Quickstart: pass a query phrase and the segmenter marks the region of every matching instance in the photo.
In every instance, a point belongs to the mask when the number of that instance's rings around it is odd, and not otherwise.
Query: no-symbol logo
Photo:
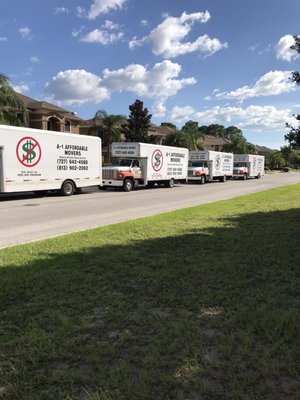
[[[216,170],[219,170],[221,166],[221,158],[218,154],[215,159],[215,166]]]
[[[36,165],[37,165],[40,160],[41,156],[41,149],[40,145],[36,139],[31,137],[23,137],[18,143],[16,149],[17,158],[22,165],[26,167],[32,167]]]
[[[152,167],[156,172],[160,171],[161,167],[162,169],[163,161],[163,155],[161,151],[162,150],[156,149],[152,154],[152,160],[151,158]]]

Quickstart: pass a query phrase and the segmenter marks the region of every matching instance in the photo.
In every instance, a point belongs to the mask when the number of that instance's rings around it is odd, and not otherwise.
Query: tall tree
[[[17,96],[9,81],[8,77],[0,73],[0,123],[12,125],[17,126],[27,126],[27,112],[26,108],[24,104]]]
[[[200,129],[205,135],[211,135],[217,137],[224,137],[225,133],[225,127],[222,125],[216,124],[212,124],[207,126],[205,125],[201,126]]]
[[[186,147],[190,150],[198,150],[202,148],[201,140],[203,142],[205,136],[203,132],[199,126],[197,122],[193,121],[190,120],[185,123],[181,130],[184,137],[186,141],[187,146]]]
[[[230,138],[231,143],[229,143],[223,146],[223,151],[228,152],[230,152],[236,154],[256,154],[256,149],[254,145],[246,141],[245,137],[238,135],[234,136]]]
[[[243,133],[242,130],[234,126],[230,126],[226,128],[225,127],[225,132],[224,132],[222,137],[227,139],[231,139],[232,138],[230,137],[237,136],[243,137]]]
[[[290,129],[289,133],[285,136],[285,140],[288,141],[289,145],[292,149],[300,149],[300,125],[299,123],[300,119],[300,115],[298,114],[299,115],[294,115],[295,118],[298,122],[298,126],[296,126],[296,127],[292,125],[287,123],[286,127]],[[291,49],[297,51],[300,55],[300,36],[298,36],[294,35],[293,38],[294,36],[295,44],[290,47]],[[300,85],[300,74],[298,71],[294,71],[291,76],[291,80],[295,82],[296,84]]]
[[[122,133],[125,135],[126,141],[133,142],[142,142],[147,143],[151,140],[148,135],[149,128],[152,115],[148,113],[148,109],[144,107],[143,102],[137,99],[134,103],[129,106],[130,114],[126,125],[123,126]]]
[[[267,166],[268,166],[272,169],[280,168],[284,165],[284,161],[285,161],[283,157],[279,151],[273,151],[272,153],[267,156],[266,161]]]
[[[294,35],[293,37],[295,42],[290,48],[293,50],[294,50],[300,54],[300,36]],[[294,71],[292,74],[292,75],[291,79],[298,84],[300,84],[300,73],[298,71]]]
[[[121,115],[117,115],[109,114],[104,110],[98,110],[95,114],[93,121],[93,125],[91,128],[91,130],[97,133],[97,136],[100,136],[103,142],[104,146],[108,146],[108,162],[110,162],[111,156],[111,143],[114,141],[120,141],[121,137],[121,126],[127,122],[126,116]]]
[[[200,139],[204,139],[204,135],[197,122],[192,121],[188,121],[180,130],[175,127],[171,133],[165,138],[163,144],[171,146],[182,147],[188,148],[190,150],[203,150],[203,146]]]

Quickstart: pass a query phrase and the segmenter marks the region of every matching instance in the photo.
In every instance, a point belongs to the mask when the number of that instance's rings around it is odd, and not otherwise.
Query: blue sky
[[[254,0],[250,1],[234,0],[69,0],[0,0],[0,72],[6,74],[17,91],[39,100],[43,99],[74,112],[84,119],[92,118],[97,110],[103,109],[112,114],[129,114],[128,106],[138,99],[142,100],[151,113],[153,123],[171,122],[180,127],[188,120],[198,121],[200,125],[218,124],[239,126],[249,142],[274,148],[285,145],[284,136],[288,131],[285,127],[285,122],[294,122],[292,115],[299,112],[300,106],[299,90],[288,78],[293,70],[300,70],[300,56],[289,48],[293,42],[292,35],[300,35],[300,0]]]

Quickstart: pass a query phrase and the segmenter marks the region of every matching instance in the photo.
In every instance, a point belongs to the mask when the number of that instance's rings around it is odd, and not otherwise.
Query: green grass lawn
[[[0,398],[7,400],[216,400],[239,399],[284,400],[299,399],[299,277],[300,255],[300,185],[293,185],[230,200],[159,215],[2,250],[0,256]]]

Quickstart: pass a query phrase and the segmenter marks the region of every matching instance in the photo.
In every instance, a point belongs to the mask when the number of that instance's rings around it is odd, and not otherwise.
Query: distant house
[[[230,140],[224,139],[225,138],[216,137],[212,135],[206,135],[204,141],[201,142],[205,150],[220,151],[224,150],[223,149],[223,146],[231,143]]]
[[[260,155],[267,157],[268,156],[273,152],[275,151],[274,149],[270,149],[270,148],[264,146],[260,146],[256,145],[255,147],[256,147],[257,154]]]
[[[27,110],[28,116],[28,127],[30,128],[48,130],[63,132],[74,133],[79,133],[79,125],[83,120],[74,113],[42,100],[42,101],[37,100],[16,92],[18,97],[25,105]]]

